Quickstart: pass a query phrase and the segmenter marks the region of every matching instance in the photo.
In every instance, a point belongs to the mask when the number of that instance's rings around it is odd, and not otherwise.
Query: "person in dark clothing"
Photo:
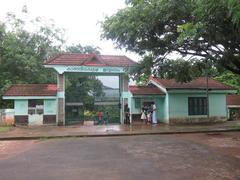
[[[109,120],[109,113],[107,112],[105,113],[104,114],[104,122],[102,123],[107,124],[108,124]]]
[[[126,104],[124,108],[125,117],[124,122],[124,124],[130,124],[130,110],[128,106],[128,104]]]

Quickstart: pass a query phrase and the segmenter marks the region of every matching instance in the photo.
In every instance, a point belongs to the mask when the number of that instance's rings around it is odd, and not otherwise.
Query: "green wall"
[[[195,93],[197,94],[191,93],[181,93],[177,94],[169,94],[169,117],[172,118],[178,118],[189,117],[188,114],[188,97],[206,97],[206,94],[204,93]],[[226,117],[227,116],[226,107],[226,94],[209,94],[209,115],[212,116],[222,116]],[[206,115],[202,115],[204,116],[191,116],[194,117],[206,117]]]
[[[163,122],[164,120],[164,97],[160,98],[156,98],[156,99],[155,103],[156,101],[157,113],[157,117],[158,121]]]
[[[165,117],[164,110],[164,101],[165,97],[155,96],[140,96],[136,97],[132,97],[130,103],[131,101],[131,109],[132,107],[131,112],[133,114],[140,114],[141,112],[141,108],[143,107],[143,103],[146,102],[154,102],[156,103],[157,111],[157,117],[158,121],[159,121],[163,122],[164,120],[164,115]],[[140,98],[140,104],[141,102],[140,108],[136,108],[135,105],[135,100],[136,98]]]
[[[203,91],[199,91],[195,92],[191,91],[191,92],[169,92],[164,96],[135,96],[135,97],[129,96],[129,104],[131,109],[131,113],[134,114],[140,114],[141,112],[141,107],[143,106],[143,102],[146,101],[153,101],[156,103],[157,109],[157,117],[158,121],[166,123],[169,123],[169,119],[174,118],[181,118],[192,117],[196,118],[203,117],[208,117],[205,115],[197,115],[189,116],[188,113],[188,97],[206,97],[206,93]],[[211,92],[209,95],[209,114],[210,116],[227,117],[226,96],[226,92]],[[135,100],[136,98],[140,98],[141,100],[141,104],[140,108],[136,108],[135,105]]]
[[[45,99],[44,102],[44,114],[47,115],[55,115],[57,111],[57,105],[56,100],[52,99]]]
[[[15,115],[28,115],[28,100],[16,100],[15,99],[14,104]]]
[[[14,103],[15,115],[28,115],[28,99],[23,99],[25,100],[14,100]],[[49,115],[55,115],[57,110],[57,105],[56,100],[52,99],[45,99],[44,102],[44,114]]]
[[[210,115],[211,116],[222,116],[227,117],[227,111],[226,98],[226,94],[211,94],[209,98]]]
[[[132,101],[132,107],[131,105],[132,109],[131,113],[132,111],[132,114],[140,114],[141,113],[141,109],[143,106],[143,102],[151,102],[155,101],[155,99],[151,97],[147,97],[141,96],[143,97],[134,97],[130,99],[132,99],[131,103]],[[140,98],[140,108],[136,108],[135,104],[135,100],[136,98]]]
[[[168,123],[169,121],[169,96],[167,92],[166,95],[164,99],[163,100],[163,121],[164,123]]]

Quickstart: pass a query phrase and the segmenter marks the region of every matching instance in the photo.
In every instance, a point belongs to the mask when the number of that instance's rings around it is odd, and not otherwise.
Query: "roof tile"
[[[238,94],[234,94],[232,95],[227,95],[227,105],[229,105],[240,106],[240,95]]]
[[[122,67],[135,66],[138,64],[137,63],[125,56],[107,55],[88,54],[72,53],[63,53],[65,54],[60,54],[44,62],[46,63],[43,64],[48,65],[61,65],[84,66],[82,65],[89,66],[111,66]],[[100,62],[90,63],[91,62],[95,62],[90,60],[95,59]]]
[[[150,81],[151,80],[166,88],[167,89],[206,89],[206,85],[207,85],[206,81],[206,77],[202,77],[195,79],[194,79],[190,82],[184,83],[178,82],[177,83],[175,79],[162,79],[154,77],[150,77]],[[211,78],[209,78],[208,81],[208,85],[209,89],[220,90],[234,90],[234,88],[230,86],[229,86]]]
[[[55,84],[14,84],[5,92],[4,96],[56,96],[57,92],[57,85]]]
[[[149,86],[129,86],[129,91],[134,95],[163,95],[166,94],[159,89],[160,88]]]

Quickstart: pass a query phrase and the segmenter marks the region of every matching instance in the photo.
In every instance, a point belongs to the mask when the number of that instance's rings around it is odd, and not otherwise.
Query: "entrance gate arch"
[[[115,123],[120,123],[120,101],[119,80],[119,76],[113,75],[98,76],[98,75],[95,76],[83,73],[65,73],[65,122],[67,125],[76,124],[81,124],[85,123],[89,124],[89,122],[84,122],[87,121],[94,122],[94,124]]]
[[[101,75],[108,76],[119,76],[119,81],[120,103],[119,105],[120,109],[120,123],[124,123],[124,106],[126,102],[125,100],[129,95],[128,86],[129,78],[129,74],[128,76],[130,70],[138,64],[125,56],[101,55],[91,54],[69,53],[61,54],[57,56],[46,61],[43,65],[47,68],[53,68],[57,73],[57,125],[66,125],[65,110],[65,75],[68,73],[79,73],[87,75],[96,76]],[[129,107],[130,111],[131,113],[131,107]]]

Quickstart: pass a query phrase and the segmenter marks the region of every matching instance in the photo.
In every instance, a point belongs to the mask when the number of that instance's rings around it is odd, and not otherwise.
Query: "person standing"
[[[152,117],[152,124],[157,124],[157,118],[156,111],[157,109],[155,103],[153,103],[152,106],[152,112],[153,110]]]
[[[148,121],[147,120],[146,113],[145,111],[146,111],[144,107],[143,107],[141,111],[141,120],[144,122]]]
[[[128,104],[126,104],[124,108],[125,117],[125,121],[124,124],[130,124],[130,110],[128,106]]]
[[[107,125],[109,122],[109,113],[108,112],[104,113],[104,115],[103,124]]]
[[[98,124],[103,124],[103,113],[104,112],[100,111],[98,113]]]
[[[152,115],[151,111],[148,111],[147,114],[147,119],[146,124],[151,124],[152,122]]]

